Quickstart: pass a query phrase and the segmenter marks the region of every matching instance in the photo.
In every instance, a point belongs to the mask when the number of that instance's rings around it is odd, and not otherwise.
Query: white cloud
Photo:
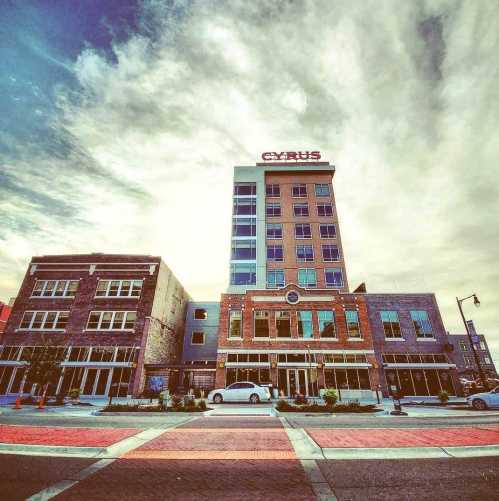
[[[335,189],[351,286],[365,280],[370,291],[436,291],[448,330],[462,331],[453,297],[477,291],[483,300],[482,310],[472,313],[479,329],[488,334],[490,344],[499,355],[497,249],[499,245],[499,187],[497,180],[499,105],[499,20],[494,2],[295,2],[231,2],[195,2],[179,20],[159,2],[145,2],[144,32],[115,47],[115,62],[90,48],[80,54],[73,70],[82,88],[77,100],[62,91],[59,96],[61,115],[54,132],[65,131],[78,155],[40,159],[44,170],[21,169],[30,159],[28,152],[14,174],[16,179],[59,201],[75,212],[57,219],[12,194],[6,202],[16,221],[28,220],[39,229],[34,234],[14,224],[4,231],[2,295],[13,295],[30,255],[53,252],[122,251],[162,255],[196,298],[217,299],[228,276],[232,165],[254,163],[261,151],[302,148],[318,149],[337,166]]]

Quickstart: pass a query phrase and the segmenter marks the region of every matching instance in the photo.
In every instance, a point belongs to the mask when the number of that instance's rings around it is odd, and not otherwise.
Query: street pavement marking
[[[156,459],[179,460],[297,460],[295,452],[278,450],[277,451],[257,450],[246,451],[224,450],[223,451],[211,450],[185,451],[186,450],[133,450],[121,457],[121,459]]]
[[[47,488],[42,490],[28,498],[27,501],[44,501],[49,500],[75,485],[80,481],[90,476],[111,464],[124,454],[139,446],[144,444],[168,431],[197,418],[198,417],[190,417],[185,420],[175,424],[170,427],[152,428],[143,431],[134,436],[125,439],[109,447],[96,457],[106,456],[95,463],[79,471],[71,478],[65,479]]]
[[[62,446],[40,445],[8,444],[0,444],[0,454],[27,455],[40,456],[63,457],[94,458],[107,449],[104,447],[82,447]]]
[[[318,501],[336,501],[337,499],[317,464],[316,459],[324,459],[323,451],[311,438],[304,429],[299,429],[291,428],[288,421],[283,417],[279,417],[281,422],[295,451],[296,455],[299,459],[312,487]]]
[[[316,495],[318,500],[323,501],[336,501],[337,499],[329,484],[322,473],[315,460],[301,460],[301,463]]]

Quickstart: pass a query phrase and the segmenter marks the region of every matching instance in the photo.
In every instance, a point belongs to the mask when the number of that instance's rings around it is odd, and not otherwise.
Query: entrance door
[[[309,397],[308,384],[308,375],[306,369],[287,369],[287,384],[288,396],[292,398],[297,394],[301,394]]]
[[[110,373],[110,369],[86,369],[86,374],[84,377],[84,383],[83,388],[82,395],[89,396],[102,396],[107,395],[107,390],[109,379]]]

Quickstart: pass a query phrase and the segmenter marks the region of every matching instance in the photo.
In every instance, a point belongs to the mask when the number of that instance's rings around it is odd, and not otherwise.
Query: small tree
[[[327,405],[334,406],[338,400],[338,396],[336,390],[332,388],[331,388],[324,390],[323,398]]]
[[[446,404],[447,403],[449,399],[449,395],[447,391],[443,390],[438,394],[438,398],[442,404]]]
[[[57,338],[52,338],[49,343],[42,337],[43,344],[35,347],[26,353],[26,358],[23,356],[26,367],[24,379],[36,384],[42,389],[42,393],[40,403],[41,407],[45,401],[47,391],[50,384],[56,384],[59,380],[62,371],[61,364],[63,357],[64,349],[57,345]],[[23,349],[23,354],[27,350]]]

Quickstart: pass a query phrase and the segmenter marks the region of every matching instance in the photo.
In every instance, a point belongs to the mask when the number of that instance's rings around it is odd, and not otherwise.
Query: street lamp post
[[[456,298],[457,303],[466,331],[471,347],[478,370],[481,379],[484,386],[485,391],[488,391],[489,387],[482,368],[479,356],[472,338],[470,330],[465,318],[462,307],[462,302],[468,299],[473,298],[475,307],[480,307],[480,302],[477,297],[475,293],[462,299]]]

